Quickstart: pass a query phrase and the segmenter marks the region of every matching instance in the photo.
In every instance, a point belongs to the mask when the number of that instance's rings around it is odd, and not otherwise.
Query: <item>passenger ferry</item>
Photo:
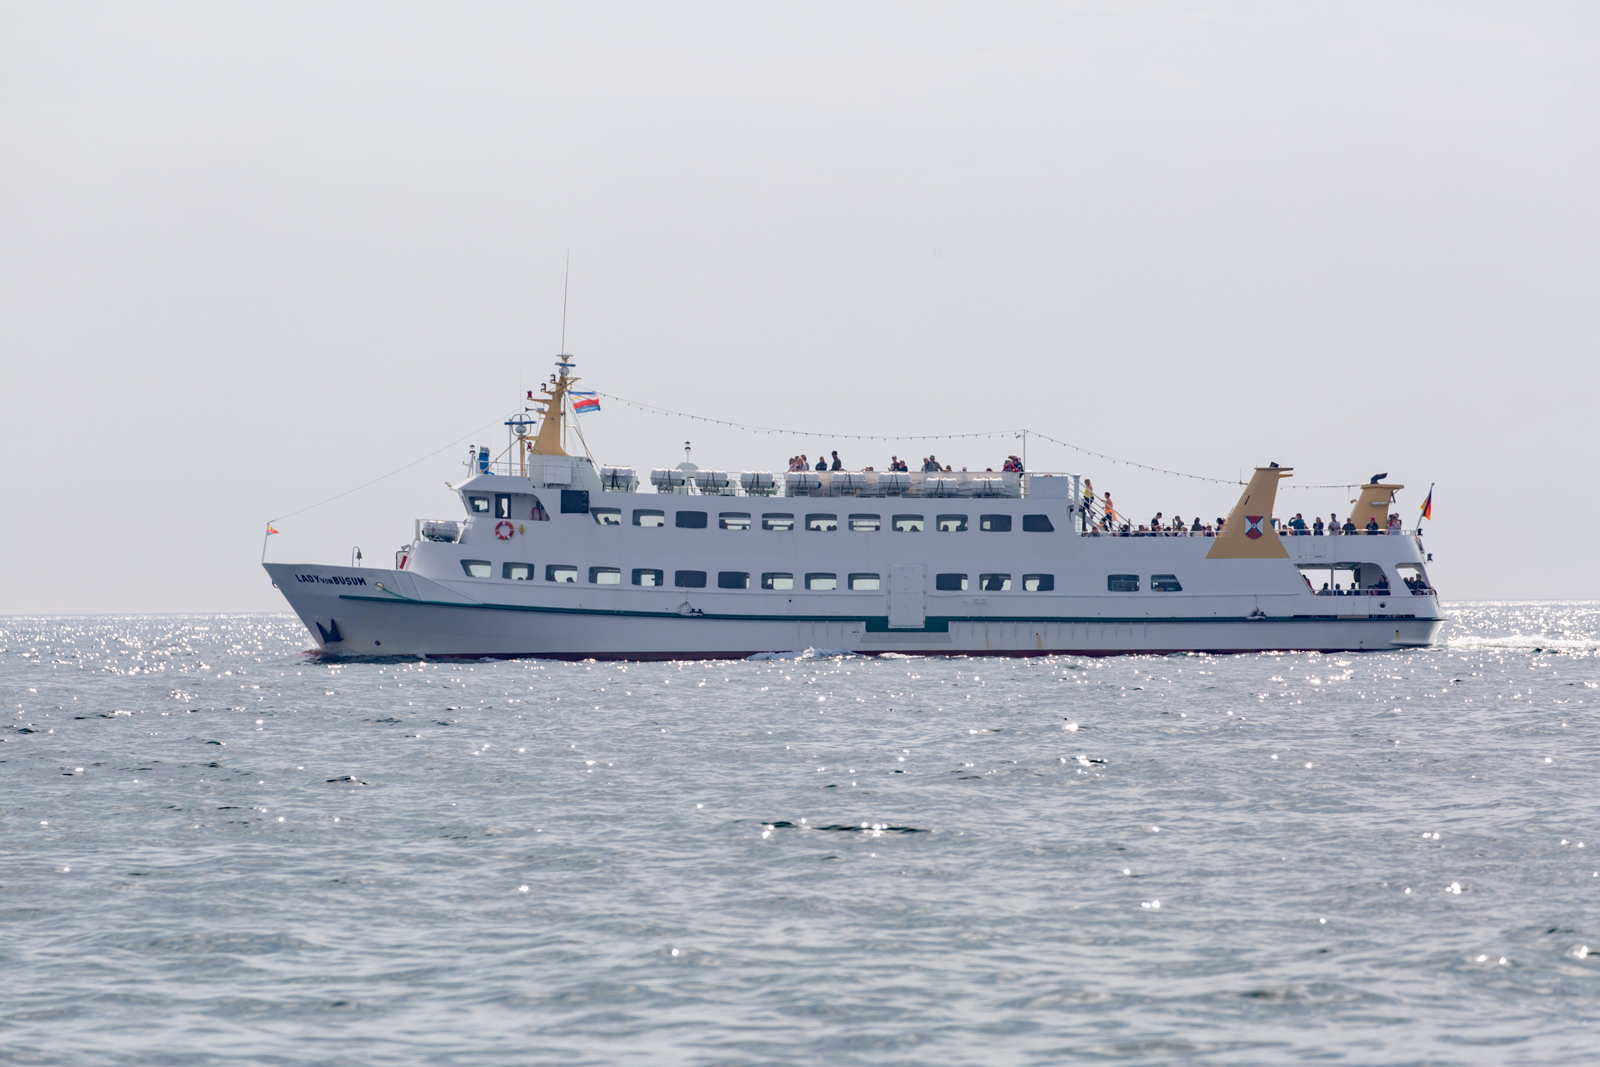
[[[1257,467],[1221,529],[1143,534],[1109,521],[1078,474],[703,471],[690,462],[648,472],[646,488],[631,468],[606,466],[567,451],[575,362],[563,355],[531,413],[511,419],[505,453],[475,447],[471,475],[457,487],[462,518],[420,521],[389,569],[290,563],[263,564],[324,655],[595,658],[649,660],[741,657],[809,648],[866,654],[1007,655],[1379,650],[1428,646],[1444,624],[1419,532],[1402,530],[1389,508],[1401,486],[1376,478],[1362,488],[1341,534],[1289,531],[1271,518],[1280,481],[1291,468]]]

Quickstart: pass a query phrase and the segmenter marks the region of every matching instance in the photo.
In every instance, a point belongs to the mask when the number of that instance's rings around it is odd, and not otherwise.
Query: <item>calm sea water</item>
[[[1600,603],[1456,604],[1447,647],[1393,654],[1002,660],[827,657],[728,663],[386,662],[332,666],[306,656],[307,634],[290,616],[0,618],[0,976],[0,1062],[35,1064],[478,1064],[1565,1063],[1600,1062]]]

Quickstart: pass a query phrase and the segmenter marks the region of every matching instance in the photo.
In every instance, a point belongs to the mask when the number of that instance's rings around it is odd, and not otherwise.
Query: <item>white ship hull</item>
[[[1425,557],[1417,536],[1283,537],[1286,556],[1266,559],[1212,559],[1212,537],[1086,537],[1069,499],[760,498],[596,491],[593,513],[548,511],[542,521],[469,519],[457,542],[435,543],[420,539],[403,551],[405,570],[267,563],[273,580],[326,654],[341,656],[513,656],[641,659],[724,658],[811,648],[871,653],[1002,655],[1373,650],[1427,646],[1444,623],[1436,596],[1411,593],[1317,596],[1307,578],[1323,566],[1359,567],[1398,584],[1397,565],[1420,567]],[[518,478],[484,474],[463,486],[463,496],[526,498],[553,492]],[[794,515],[794,530],[763,530],[763,514]],[[628,521],[636,510],[661,512],[665,524],[646,528]],[[905,512],[922,517],[923,530],[897,533],[891,526]],[[777,572],[792,576],[793,589],[764,590],[760,580]],[[838,588],[819,591],[803,588],[811,574],[834,575]],[[704,514],[705,527],[681,528],[673,521],[679,511]],[[936,517],[965,516],[965,531],[939,532]],[[747,588],[718,589],[719,575],[749,575]],[[725,515],[752,515],[749,529],[720,529]],[[876,516],[877,530],[851,531],[851,516]],[[835,515],[838,529],[808,530],[809,518]],[[631,584],[638,568],[655,571],[659,586]],[[1108,578],[1136,578],[1134,591],[1112,592]],[[700,576],[706,587],[684,588],[673,583],[684,574]],[[622,516],[616,526],[595,521],[602,506]],[[942,591],[939,580],[956,575],[968,588]],[[850,581],[864,575],[878,588],[852,591]],[[1009,526],[1004,532],[985,532],[983,524]],[[1007,588],[983,591],[1000,576]],[[597,584],[605,570],[615,584]]]
[[[754,654],[814,648],[867,654],[1006,655],[1172,653],[1176,652],[1353,651],[1422,647],[1432,643],[1445,619],[1384,615],[1333,617],[1218,615],[1208,618],[1135,618],[1113,614],[1012,617],[929,617],[923,630],[888,629],[884,617],[866,610],[800,618],[722,615],[702,607],[703,615],[685,617],[677,613],[682,591],[662,590],[664,603],[651,610],[565,608],[549,604],[471,603],[391,597],[388,590],[406,587],[404,572],[269,563],[268,569],[325,654],[340,656],[521,657],[646,660],[744,658]],[[365,585],[324,585],[321,580],[365,581]],[[1267,605],[1282,611],[1302,605]],[[298,579],[315,576],[315,585]]]

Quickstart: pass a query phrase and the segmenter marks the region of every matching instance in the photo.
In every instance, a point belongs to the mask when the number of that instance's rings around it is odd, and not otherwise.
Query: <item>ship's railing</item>
[[[1403,595],[1408,594],[1418,596],[1437,596],[1437,592],[1432,587],[1419,589],[1407,589],[1402,592],[1397,592],[1389,588],[1373,589],[1315,590],[1315,596],[1363,596],[1386,597]]]
[[[1051,479],[1051,498],[1069,499],[1072,474],[1056,472],[894,472],[860,471],[734,472],[702,470],[655,469],[638,480],[641,491],[646,484],[659,493],[690,495],[749,497],[926,497],[1027,498],[1038,495],[1038,479]],[[624,479],[614,486],[622,489],[628,484]],[[602,479],[603,488],[609,491],[613,486]]]

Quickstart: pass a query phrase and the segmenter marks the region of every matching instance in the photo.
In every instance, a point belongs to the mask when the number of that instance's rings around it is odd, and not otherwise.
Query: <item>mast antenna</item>
[[[564,272],[563,299],[563,312],[561,338],[561,354],[566,355],[565,336],[567,315],[568,293],[570,274],[570,248],[566,256],[566,264]]]

